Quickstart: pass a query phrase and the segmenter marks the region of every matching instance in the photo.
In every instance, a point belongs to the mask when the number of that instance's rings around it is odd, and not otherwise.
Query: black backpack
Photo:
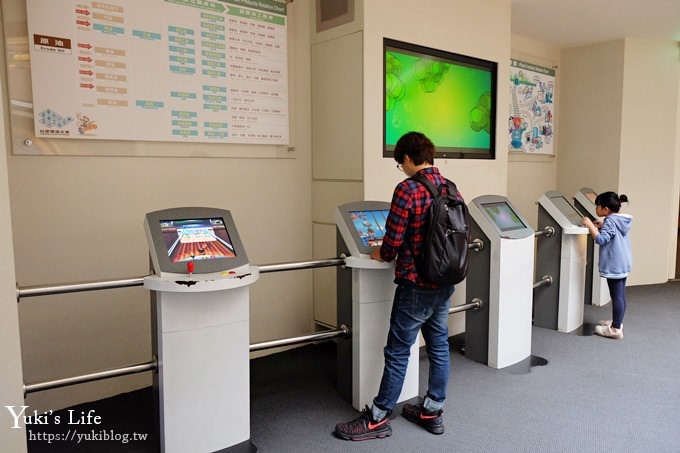
[[[433,201],[427,213],[426,226],[421,252],[415,259],[416,269],[422,279],[440,286],[450,286],[461,282],[466,276],[468,269],[468,245],[471,239],[471,233],[469,213],[467,206],[459,197],[456,185],[447,179],[448,194],[443,194],[441,186],[438,191],[434,184],[424,176],[416,174],[411,179],[424,185],[433,197]]]

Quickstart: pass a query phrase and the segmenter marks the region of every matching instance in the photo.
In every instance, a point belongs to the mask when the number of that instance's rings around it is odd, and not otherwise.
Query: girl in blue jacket
[[[632,268],[632,255],[629,234],[632,224],[632,215],[619,213],[622,202],[628,202],[628,198],[625,194],[618,195],[614,192],[605,192],[598,195],[595,200],[596,214],[604,219],[593,222],[587,217],[583,219],[583,223],[589,230],[599,248],[599,273],[607,282],[612,302],[613,320],[601,321],[595,328],[595,334],[614,339],[623,339],[623,319],[626,307],[626,300],[625,289],[627,277]]]

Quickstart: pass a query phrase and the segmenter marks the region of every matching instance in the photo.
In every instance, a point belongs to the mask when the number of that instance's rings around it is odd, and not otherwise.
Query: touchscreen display
[[[205,260],[231,258],[237,256],[222,218],[206,218],[204,219],[188,219],[160,220],[160,226],[170,263],[178,263],[196,260]]]
[[[581,226],[584,216],[580,213],[562,196],[549,198],[553,203],[566,218],[574,225]]]
[[[520,219],[511,207],[505,202],[497,202],[484,204],[482,206],[489,217],[502,232],[526,228],[526,226]]]
[[[350,211],[349,213],[351,218],[352,224],[364,246],[375,247],[382,245],[382,240],[384,236],[386,221],[390,210],[368,210],[364,211]]]

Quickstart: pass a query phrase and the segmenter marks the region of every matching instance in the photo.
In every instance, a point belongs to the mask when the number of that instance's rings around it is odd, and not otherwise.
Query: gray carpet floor
[[[680,281],[665,284],[628,288],[628,306],[624,324],[624,340],[612,340],[588,334],[578,335],[537,328],[532,331],[532,354],[547,360],[547,365],[532,367],[528,373],[518,374],[493,369],[467,359],[452,347],[452,370],[445,413],[446,433],[434,436],[398,415],[392,417],[393,435],[387,439],[353,442],[338,439],[331,435],[335,424],[355,417],[358,413],[335,393],[332,366],[334,351],[325,343],[292,352],[308,356],[278,376],[275,358],[254,361],[251,415],[251,438],[262,452],[489,452],[680,452]],[[600,319],[611,319],[611,305],[603,307],[586,306],[585,323],[593,325]],[[427,374],[427,360],[421,350],[421,388],[424,393]],[[289,357],[291,366],[298,358]]]
[[[586,307],[584,332],[580,335],[533,327],[532,354],[548,361],[546,365],[527,368],[522,372],[493,369],[465,358],[458,348],[460,339],[452,339],[452,370],[444,416],[447,431],[441,436],[432,435],[397,414],[391,420],[393,435],[388,439],[353,442],[337,439],[332,433],[336,423],[354,418],[359,414],[336,391],[336,345],[332,342],[310,345],[251,361],[251,440],[262,453],[351,452],[618,452],[680,452],[680,281],[628,288],[629,303],[624,324],[625,339],[616,341],[589,334],[598,319],[611,319],[611,307]],[[151,390],[142,390],[74,407],[78,411],[93,408],[116,431],[152,432]],[[29,440],[29,453],[82,451],[89,452],[151,452],[157,449],[156,442],[97,442],[78,445],[49,443]],[[423,392],[427,376],[427,360],[421,350],[421,388]]]

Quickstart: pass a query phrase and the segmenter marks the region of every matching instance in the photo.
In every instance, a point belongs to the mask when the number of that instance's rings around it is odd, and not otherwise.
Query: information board
[[[555,69],[542,67],[537,65],[516,60],[511,60],[510,77],[510,96],[511,101],[508,127],[510,143],[508,148],[510,152],[520,152],[553,155],[554,129],[555,120],[554,111]]]
[[[27,13],[36,137],[118,140],[138,140],[268,144],[289,144],[286,3],[272,0],[117,0],[111,1],[27,0]]]

